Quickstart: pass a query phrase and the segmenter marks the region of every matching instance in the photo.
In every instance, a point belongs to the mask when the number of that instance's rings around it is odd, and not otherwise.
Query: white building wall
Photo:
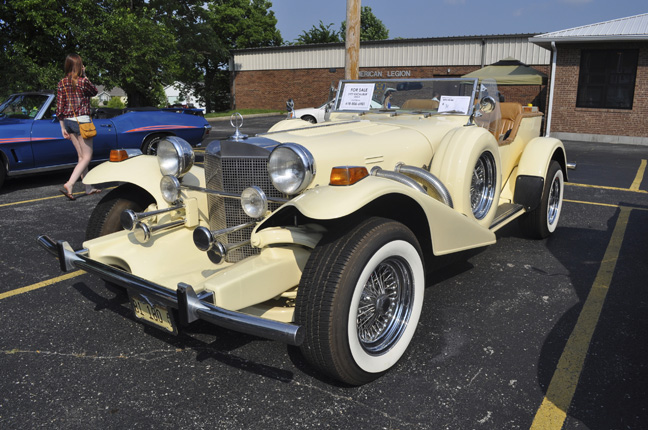
[[[490,64],[508,57],[512,57],[530,65],[544,65],[550,63],[550,51],[528,41],[530,35],[516,35],[512,36],[426,39],[409,39],[401,41],[386,41],[361,44],[360,53],[360,67],[444,66],[478,66]],[[264,48],[236,51],[233,58],[233,66],[236,71],[326,68],[343,68],[345,60],[345,49],[343,44],[327,44],[325,45],[295,46],[276,48]]]

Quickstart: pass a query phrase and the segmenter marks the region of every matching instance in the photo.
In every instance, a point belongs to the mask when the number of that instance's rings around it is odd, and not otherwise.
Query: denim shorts
[[[91,121],[89,116],[85,115],[78,117],[78,123],[77,121],[77,117],[67,118],[64,119],[64,126],[66,131],[70,134],[75,134],[80,135],[79,123],[87,123]]]

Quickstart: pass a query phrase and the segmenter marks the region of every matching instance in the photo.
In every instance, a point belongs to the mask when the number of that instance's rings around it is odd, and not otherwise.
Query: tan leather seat
[[[522,114],[522,107],[520,103],[510,102],[501,102],[500,105],[501,119],[498,127],[494,134],[498,140],[504,140],[503,136],[509,131],[513,129],[516,119],[518,115]]]
[[[434,110],[438,109],[439,102],[434,100],[428,99],[408,99],[402,105],[401,109],[410,110]]]

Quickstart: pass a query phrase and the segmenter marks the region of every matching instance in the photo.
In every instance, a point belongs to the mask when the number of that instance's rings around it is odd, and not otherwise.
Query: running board
[[[505,225],[504,222],[511,220],[525,213],[523,205],[511,203],[506,203],[498,207],[495,217],[489,229],[494,231]]]

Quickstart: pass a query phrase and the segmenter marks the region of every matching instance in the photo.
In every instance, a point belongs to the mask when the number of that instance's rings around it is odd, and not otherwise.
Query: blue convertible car
[[[55,117],[56,94],[52,92],[29,92],[11,95],[0,107],[0,188],[7,177],[73,167],[79,159],[71,142],[62,137],[60,123]],[[178,136],[193,145],[198,145],[207,135],[212,128],[203,117],[195,114],[195,110],[166,111],[152,108],[137,108],[133,109],[97,109],[93,115],[93,119],[97,132],[93,142],[93,162],[108,160],[111,149],[135,148],[149,154],[155,154],[158,141],[165,136]]]

